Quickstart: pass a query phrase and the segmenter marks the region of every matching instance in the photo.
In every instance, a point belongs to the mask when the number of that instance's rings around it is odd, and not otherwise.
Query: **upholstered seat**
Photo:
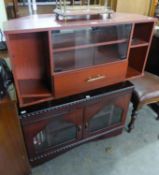
[[[132,111],[131,120],[128,126],[128,131],[130,132],[134,127],[134,123],[137,116],[138,110],[142,108],[143,105],[154,103],[159,101],[159,76],[157,76],[153,74],[146,72],[145,71],[145,75],[142,77],[131,81],[134,85],[135,88],[132,97],[133,109]],[[157,120],[159,117],[159,115],[158,117]]]

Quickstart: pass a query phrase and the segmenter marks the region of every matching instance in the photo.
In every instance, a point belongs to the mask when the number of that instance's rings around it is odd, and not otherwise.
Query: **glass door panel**
[[[127,53],[130,36],[131,30],[131,24],[126,24],[124,25],[113,26],[101,27],[90,27],[79,29],[53,31],[52,34],[53,49],[54,69],[55,72],[60,72],[65,71],[82,68],[96,65],[108,63],[117,61],[122,60],[127,58]]]
[[[38,153],[46,150],[50,148],[56,149],[57,147],[64,146],[68,144],[72,143],[76,141],[82,137],[82,130],[83,114],[83,110],[82,108],[78,108],[73,110],[65,112],[61,115],[59,116],[55,116],[52,113],[53,117],[50,118],[45,120],[45,119],[37,123],[36,122],[36,126],[33,132],[35,134],[32,136],[28,136],[31,137],[32,137],[33,145],[35,152]]]
[[[118,61],[125,59],[126,59],[127,53],[128,42],[126,42],[124,43],[118,44],[106,45],[94,47],[85,48],[79,49],[75,49],[66,51],[58,52],[54,53],[54,63],[55,67],[54,70],[55,72],[59,72],[77,69],[87,67],[113,62]]]
[[[122,109],[114,105],[108,105],[103,108],[98,112],[91,118],[90,119],[88,123],[89,129],[90,132],[94,132],[99,130],[104,129],[108,127],[114,125],[112,124],[117,124],[121,122],[122,113]]]
[[[33,139],[34,146],[37,152],[38,151],[43,150],[51,146],[55,146],[71,141],[75,140],[77,135],[77,129],[75,125],[66,121],[62,120],[64,119],[57,119],[59,118],[52,120],[46,127],[35,135]]]
[[[131,30],[132,26],[131,24],[123,24],[121,25],[112,26],[102,27],[89,27],[77,29],[68,29],[52,31],[52,35],[53,49],[64,48],[79,46],[84,45],[94,44],[113,41],[122,40],[129,40]]]

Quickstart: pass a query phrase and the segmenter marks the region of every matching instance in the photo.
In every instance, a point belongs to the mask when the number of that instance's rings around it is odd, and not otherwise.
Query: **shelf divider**
[[[149,43],[143,40],[136,38],[135,38],[132,40],[131,47],[132,48],[140,47],[147,46],[149,45]]]
[[[91,44],[80,45],[68,47],[62,48],[57,48],[53,49],[54,53],[67,51],[77,49],[81,49],[93,47],[100,46],[108,45],[119,44],[124,43],[129,41],[126,39],[120,39],[122,40],[117,40],[113,41],[103,42]]]

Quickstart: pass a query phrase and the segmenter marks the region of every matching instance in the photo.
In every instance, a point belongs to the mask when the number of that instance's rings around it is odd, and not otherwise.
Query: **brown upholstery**
[[[149,103],[147,104],[154,102],[159,101],[159,77],[153,74],[146,72],[145,71],[145,75],[142,77],[138,79],[131,81],[133,83],[135,88],[134,92],[133,96],[134,95],[136,99],[138,99],[139,102],[144,104],[145,103]]]
[[[153,74],[146,72],[145,72],[144,76],[135,80],[130,81],[134,84],[134,91],[132,97],[133,109],[131,117],[131,120],[128,126],[128,131],[130,132],[134,127],[134,123],[136,119],[138,111],[143,105],[147,104],[156,103],[154,102],[159,102],[159,76],[157,76]],[[159,118],[159,113],[157,118],[158,120]]]

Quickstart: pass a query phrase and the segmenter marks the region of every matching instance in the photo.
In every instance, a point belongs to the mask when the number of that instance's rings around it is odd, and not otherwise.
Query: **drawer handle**
[[[107,78],[106,77],[105,75],[98,75],[95,77],[89,77],[87,81],[87,83],[93,82],[96,81],[103,79]]]

